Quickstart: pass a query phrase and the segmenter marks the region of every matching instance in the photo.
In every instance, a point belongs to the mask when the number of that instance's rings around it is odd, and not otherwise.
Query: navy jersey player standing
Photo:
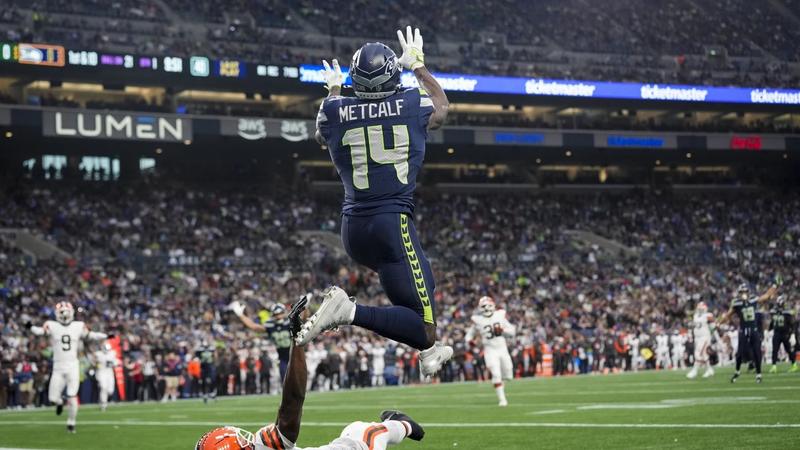
[[[434,311],[434,281],[431,267],[420,245],[413,219],[416,178],[422,166],[428,129],[438,129],[446,120],[449,104],[444,91],[425,66],[420,32],[407,27],[405,35],[397,31],[403,53],[400,58],[387,46],[381,43],[367,43],[354,54],[350,70],[355,97],[341,96],[341,88],[344,78],[335,59],[332,67],[324,60],[326,86],[330,93],[322,103],[317,119],[317,141],[327,146],[344,186],[345,194],[342,211],[342,241],[347,252],[355,261],[377,272],[384,290],[393,307],[375,307],[358,305],[341,289],[335,286],[326,290],[321,307],[304,325],[297,338],[298,345],[304,345],[324,330],[347,324],[359,326],[420,350],[421,372],[426,376],[435,374],[452,355],[452,347],[436,345],[436,325]],[[400,82],[402,68],[412,70],[421,87],[402,89]]]
[[[239,302],[233,302],[229,308],[233,311],[246,327],[254,331],[261,331],[265,332],[276,348],[278,354],[280,379],[284,380],[290,357],[290,352],[292,341],[290,320],[286,315],[286,308],[280,304],[274,304],[270,310],[271,314],[271,318],[262,325],[255,322],[244,314],[244,305]]]
[[[736,370],[731,379],[732,384],[740,377],[740,368],[744,357],[747,352],[751,355],[756,369],[756,383],[762,383],[762,351],[761,347],[762,339],[760,316],[758,309],[761,304],[773,298],[777,291],[776,284],[769,288],[767,292],[760,296],[751,296],[749,287],[746,283],[740,285],[737,291],[739,298],[734,299],[729,310],[719,322],[724,323],[729,321],[733,315],[737,315],[739,322],[739,333],[736,357]]]
[[[791,364],[789,371],[794,372],[798,371],[798,366],[795,360],[795,354],[791,346],[791,336],[794,332],[795,327],[794,322],[795,313],[787,303],[785,294],[777,297],[776,305],[770,311],[770,328],[773,332],[772,341],[772,366],[769,373],[776,373],[777,369],[778,357],[781,346],[783,346]],[[800,339],[797,335],[795,339]]]

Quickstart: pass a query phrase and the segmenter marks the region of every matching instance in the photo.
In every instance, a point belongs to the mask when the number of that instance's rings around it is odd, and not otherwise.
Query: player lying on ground
[[[497,310],[494,300],[487,296],[479,299],[479,307],[480,315],[473,315],[471,319],[474,325],[467,331],[466,340],[468,345],[474,345],[473,340],[476,334],[481,336],[486,366],[490,371],[500,406],[507,406],[508,404],[505,394],[503,380],[509,380],[513,378],[513,364],[508,349],[506,338],[514,337],[515,327],[507,321],[505,310]]]
[[[330,65],[323,60],[328,97],[322,102],[317,119],[316,138],[321,145],[326,145],[344,185],[345,195],[342,211],[341,237],[346,251],[357,262],[377,272],[382,286],[393,307],[375,307],[356,305],[342,289],[333,286],[325,292],[322,306],[309,320],[299,334],[297,343],[303,346],[323,331],[342,325],[356,325],[420,350],[420,367],[423,375],[433,375],[453,355],[452,347],[436,345],[436,328],[433,299],[435,286],[431,267],[420,245],[413,219],[416,178],[423,164],[427,131],[441,127],[447,115],[449,102],[442,88],[424,65],[423,44],[419,31],[407,26],[406,35],[398,31],[403,54],[400,58],[387,46],[381,43],[367,43],[354,54],[350,71],[355,97],[341,97],[341,88],[345,78],[336,59]],[[400,82],[402,68],[412,70],[420,87],[403,89]]]
[[[729,322],[734,315],[738,316],[739,322],[739,328],[738,343],[736,355],[736,370],[730,381],[734,384],[740,375],[740,369],[745,353],[749,351],[756,368],[756,383],[762,383],[762,350],[761,345],[762,339],[759,321],[758,306],[773,298],[777,291],[777,285],[771,286],[766,293],[760,296],[751,296],[750,289],[747,283],[742,283],[737,290],[739,297],[734,299],[729,310],[721,320],[720,324]]]
[[[284,383],[282,398],[276,421],[260,429],[255,435],[239,428],[230,426],[217,428],[203,435],[195,446],[195,450],[285,450],[292,449],[301,450],[295,446],[300,431],[301,418],[307,383],[307,372],[305,352],[302,346],[293,346],[290,353],[290,359]],[[398,411],[383,411],[380,416],[381,422],[354,422],[345,427],[340,436],[329,444],[304,450],[384,450],[389,444],[397,444],[407,437],[414,440],[422,440],[425,431],[408,416]],[[308,299],[304,297],[293,306],[289,315],[294,333],[300,330],[300,318]]]
[[[67,427],[68,432],[75,433],[75,429],[78,406],[77,396],[80,382],[79,370],[78,347],[82,339],[101,340],[109,337],[106,333],[93,332],[81,321],[74,321],[74,308],[70,302],[60,302],[56,305],[55,312],[56,320],[47,320],[42,327],[34,326],[29,322],[25,326],[36,336],[49,336],[53,354],[53,363],[48,394],[49,401],[56,405],[56,414],[60,415],[63,410],[64,401],[62,397],[65,387],[68,408]]]

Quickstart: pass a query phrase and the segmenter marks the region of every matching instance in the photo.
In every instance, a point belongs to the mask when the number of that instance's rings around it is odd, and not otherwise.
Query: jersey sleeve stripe
[[[425,96],[421,96],[420,99],[420,107],[432,107],[434,106],[433,102],[430,98]]]
[[[384,425],[375,425],[367,428],[364,433],[363,440],[367,445],[370,450],[374,450],[375,439],[380,435],[389,431]]]

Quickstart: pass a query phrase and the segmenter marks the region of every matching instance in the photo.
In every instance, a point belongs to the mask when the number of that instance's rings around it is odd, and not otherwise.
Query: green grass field
[[[426,437],[421,443],[406,441],[395,449],[437,449],[632,448],[747,448],[800,448],[800,373],[787,374],[783,366],[779,375],[765,375],[765,382],[758,386],[750,374],[743,375],[736,384],[729,384],[730,370],[719,370],[713,379],[688,381],[682,372],[667,372],[554,378],[512,381],[506,388],[510,404],[507,408],[498,408],[491,383],[438,385],[308,394],[299,445],[308,446],[322,445],[338,435],[344,425],[355,420],[374,421],[382,408],[400,408],[426,426]],[[273,396],[223,399],[207,405],[195,400],[164,404],[138,404],[114,405],[102,414],[95,405],[86,405],[79,410],[77,435],[65,434],[64,416],[57,418],[52,410],[0,412],[0,448],[71,449],[189,449],[203,432],[222,424],[238,425],[253,431],[274,419],[279,398]]]

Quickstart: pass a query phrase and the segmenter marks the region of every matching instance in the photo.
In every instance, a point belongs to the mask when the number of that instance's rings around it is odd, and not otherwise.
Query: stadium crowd
[[[120,341],[127,400],[166,399],[164,388],[178,381],[181,396],[200,395],[199,353],[206,343],[214,348],[214,387],[219,395],[276,392],[279,387],[277,349],[265,336],[246,331],[227,306],[235,299],[248,304],[248,314],[262,323],[270,319],[271,305],[289,304],[306,292],[318,293],[329,284],[338,284],[365,304],[386,304],[376,275],[355,264],[340,251],[300,231],[338,232],[339,203],[333,195],[275,189],[203,188],[156,179],[143,184],[87,183],[18,184],[0,194],[0,228],[28,228],[72,255],[65,261],[37,261],[0,237],[0,328],[2,335],[0,362],[0,407],[44,403],[48,370],[48,342],[25,332],[25,322],[41,323],[51,315],[56,301],[70,300],[91,329],[115,333]],[[690,337],[688,318],[698,301],[705,301],[717,316],[726,310],[737,284],[746,280],[758,291],[782,277],[782,290],[795,304],[800,281],[800,197],[781,193],[689,195],[643,192],[624,195],[475,195],[428,192],[420,197],[415,215],[423,245],[434,266],[437,281],[435,300],[443,341],[455,345],[456,356],[439,376],[441,382],[487,378],[480,347],[464,340],[478,296],[492,295],[519,331],[510,343],[516,376],[634,370],[655,368],[656,336],[677,334]],[[308,352],[312,389],[335,389],[420,382],[415,352],[350,326],[318,340]],[[567,229],[590,231],[628,246],[620,255],[570,238]],[[84,357],[82,402],[93,401],[92,362]],[[720,362],[730,361],[733,344],[721,329]]]
[[[382,39],[394,43],[394,30],[410,23],[420,26],[428,39],[426,51],[439,70],[534,77],[738,85],[796,86],[800,78],[795,64],[800,60],[798,21],[800,14],[793,0],[757,4],[743,0],[716,0],[699,3],[688,0],[672,0],[654,5],[644,0],[631,1],[541,0],[533,2],[502,0],[470,4],[453,0],[392,2],[348,1],[324,2],[305,0],[288,5],[275,0],[239,0],[221,5],[209,0],[156,2],[144,0],[115,1],[111,8],[93,7],[91,2],[48,0],[29,1],[15,0],[0,15],[6,40],[47,42],[108,51],[177,56],[201,55],[285,64],[318,63],[321,56],[337,55],[342,62],[349,59],[354,49],[351,38]]]

